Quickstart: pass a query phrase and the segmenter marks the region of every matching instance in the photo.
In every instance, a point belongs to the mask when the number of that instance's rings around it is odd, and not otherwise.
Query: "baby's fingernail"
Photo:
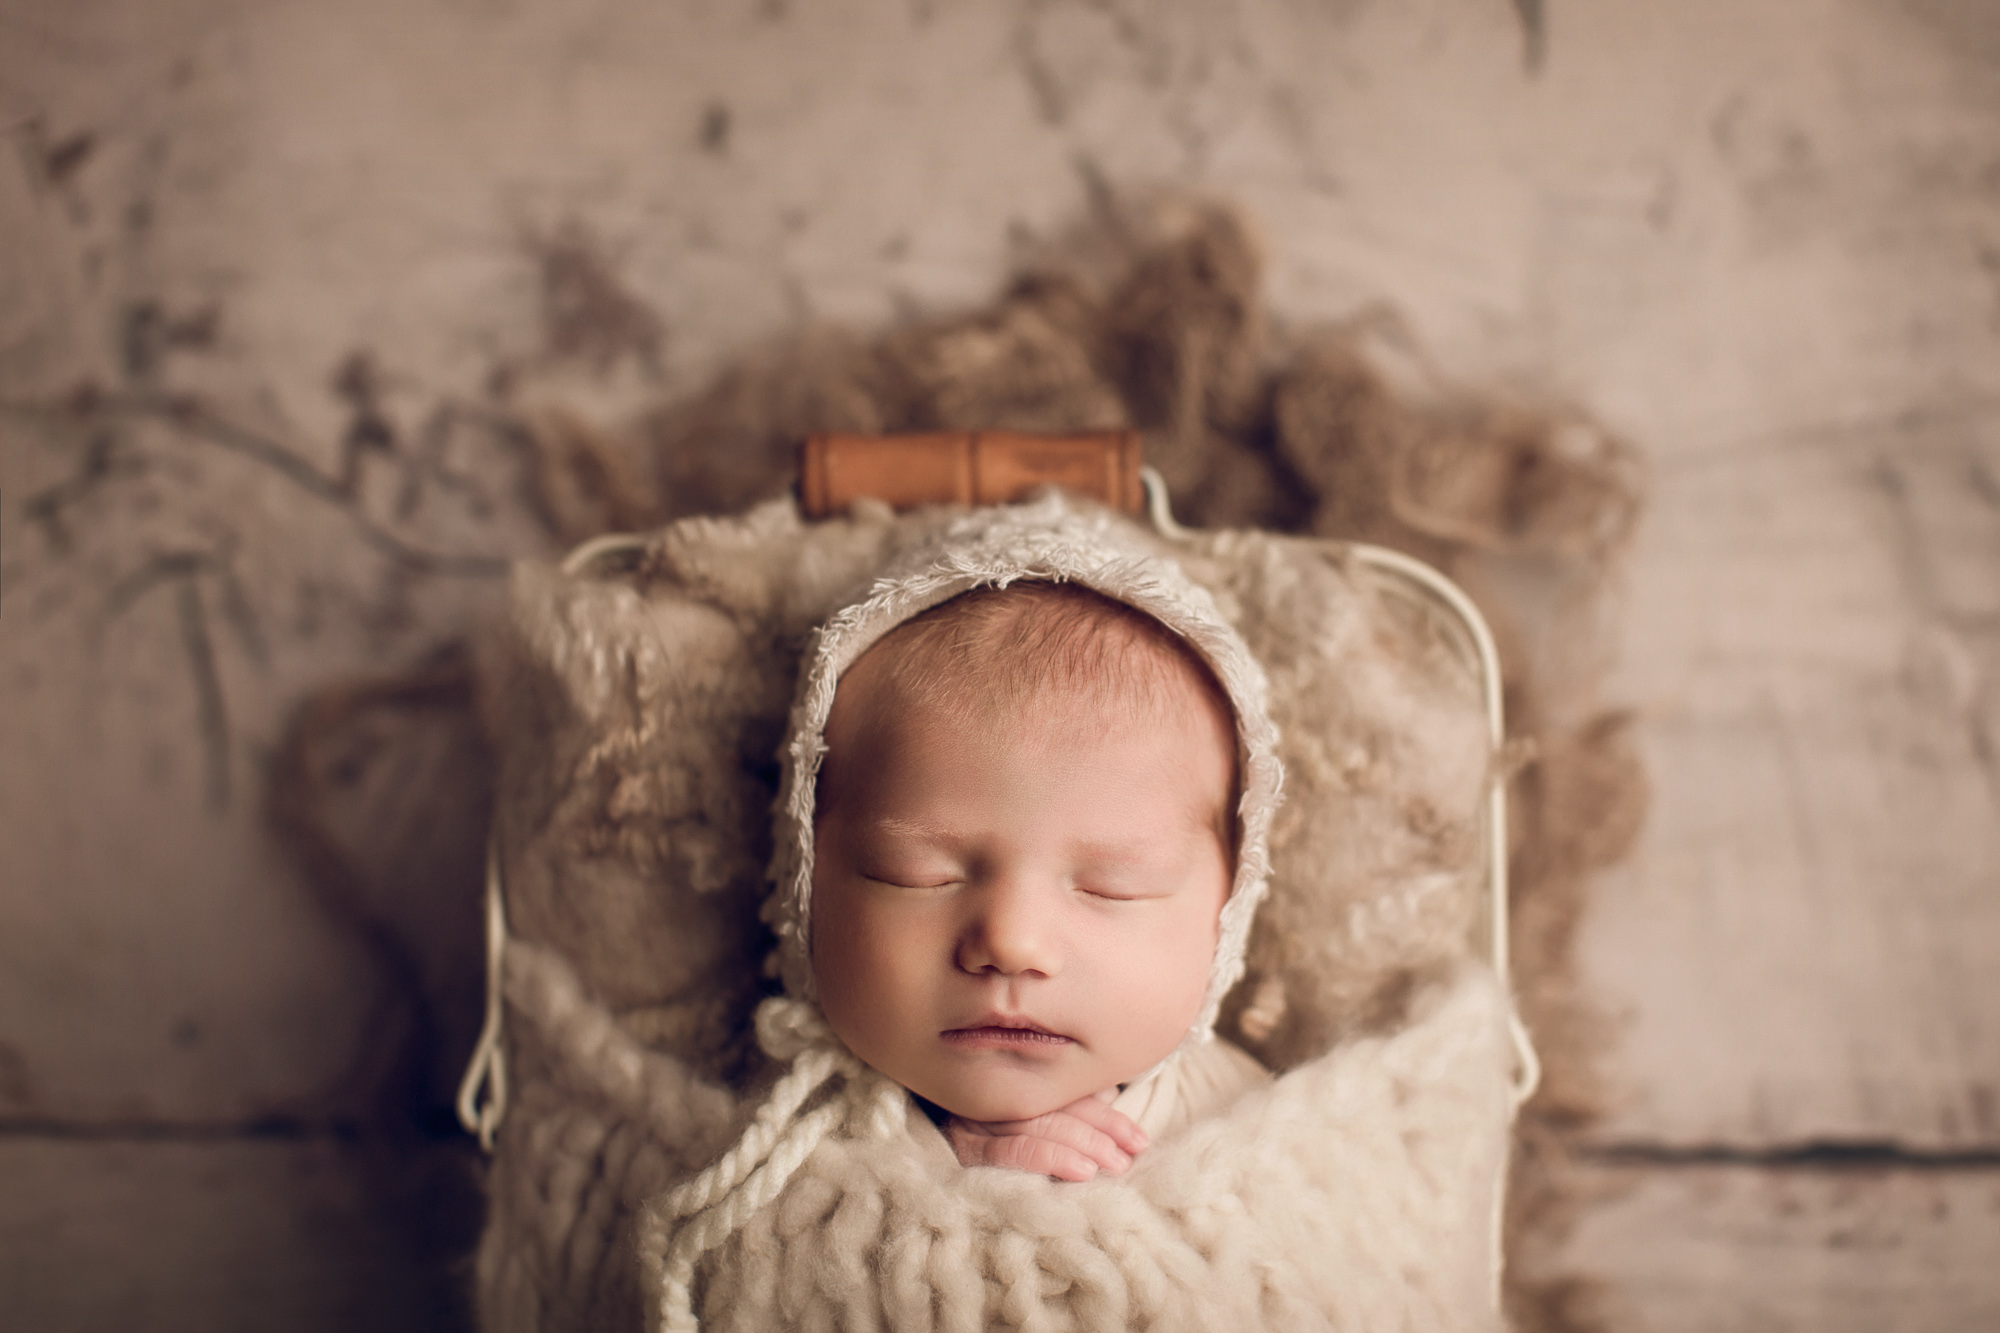
[[[1121,1152],[1117,1156],[1111,1169],[1115,1172],[1121,1174],[1128,1170],[1132,1164],[1133,1160],[1130,1156]]]
[[[1135,1126],[1132,1132],[1132,1136],[1138,1149],[1143,1149],[1150,1146],[1150,1140],[1143,1130],[1139,1129]]]

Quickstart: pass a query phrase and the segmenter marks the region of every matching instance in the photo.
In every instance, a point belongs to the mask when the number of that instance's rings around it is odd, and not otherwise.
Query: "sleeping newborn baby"
[[[1243,1051],[1218,1039],[1184,1042],[1202,1012],[1216,962],[1220,916],[1237,869],[1239,775],[1236,715],[1212,671],[1178,634],[1147,613],[1071,582],[1023,581],[965,592],[899,625],[872,644],[840,677],[827,722],[814,803],[810,957],[825,1021],[855,1057],[920,1097],[963,1164],[1011,1167],[1073,1181],[1124,1171],[1150,1140],[1217,1109],[1270,1076]]]
[[[806,640],[785,742],[766,920],[776,940],[768,966],[783,988],[756,1009],[757,1043],[783,1069],[720,1157],[647,1203],[637,1240],[659,1329],[693,1330],[697,1305],[741,1328],[802,1326],[808,1308],[829,1314],[822,1326],[975,1327],[1032,1322],[1031,1307],[1076,1303],[1088,1328],[1125,1326],[1116,1313],[1220,1292],[1177,1257],[1189,1252],[1162,1200],[1185,1186],[1212,1193],[1215,1150],[1202,1147],[1176,1172],[1133,1157],[1171,1154],[1275,1084],[1261,1065],[1213,1034],[1223,998],[1242,976],[1251,923],[1269,882],[1268,836],[1282,781],[1262,670],[1208,592],[1116,518],[1048,497],[1029,505],[975,510],[912,542]],[[1247,1188],[1229,1165],[1228,1199]],[[1117,1258],[1088,1236],[1116,1237]]]
[[[1329,680],[1360,694],[1371,678],[1340,676],[1362,653],[1311,621],[1319,604],[1358,609],[1343,572],[1316,547],[1231,533],[1187,545],[1201,584],[1168,549],[1123,519],[1052,499],[913,521],[906,532],[860,521],[826,531],[827,551],[853,550],[863,579],[810,552],[784,557],[799,610],[835,603],[804,641],[783,748],[768,899],[774,990],[756,1008],[756,1036],[776,1079],[715,1100],[695,1169],[648,1198],[634,1226],[650,1325],[664,1331],[861,1327],[903,1329],[1496,1328],[1492,1282],[1509,1104],[1505,993],[1478,967],[1428,990],[1403,1031],[1306,1049],[1275,1078],[1214,1033],[1270,881],[1270,836],[1283,782],[1265,674],[1233,616],[1272,642],[1312,645],[1280,678],[1297,717]],[[1287,892],[1320,895],[1325,910],[1301,920],[1343,929],[1328,869],[1295,861]],[[1466,709],[1466,801],[1477,802],[1485,761],[1481,715]],[[651,1125],[693,1098],[665,1065],[644,1108]]]

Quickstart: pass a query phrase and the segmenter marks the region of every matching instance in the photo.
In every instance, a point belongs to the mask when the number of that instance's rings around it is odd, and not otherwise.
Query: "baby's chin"
[[[1118,1085],[1113,1083],[1106,1089],[943,1087],[932,1090],[912,1088],[928,1101],[960,1119],[985,1123],[1002,1123],[1031,1120],[1061,1109],[1093,1093],[1108,1091],[1115,1095]]]

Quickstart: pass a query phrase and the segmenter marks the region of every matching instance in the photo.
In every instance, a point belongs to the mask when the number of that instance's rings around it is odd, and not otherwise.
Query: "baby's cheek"
[[[855,976],[866,973],[865,962],[855,957],[855,950],[865,941],[854,932],[851,910],[837,889],[816,887],[813,897],[811,960],[815,986],[821,1005],[831,1019],[848,1009]]]
[[[1214,965],[1214,957],[1218,933],[1212,921],[1196,918],[1185,922],[1162,946],[1162,953],[1153,974],[1158,996],[1157,1006],[1164,1016],[1171,1014],[1175,1038],[1193,1022],[1200,1009]]]
[[[880,913],[870,911],[864,895],[849,895],[836,890],[825,895],[829,914],[815,923],[813,954],[815,981],[822,1010],[837,1034],[856,1054],[878,1065],[896,1044],[898,1023],[916,998],[909,993],[907,949],[899,948],[892,923],[879,920]]]

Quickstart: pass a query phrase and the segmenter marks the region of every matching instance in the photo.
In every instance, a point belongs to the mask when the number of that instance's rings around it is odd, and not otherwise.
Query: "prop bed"
[[[559,567],[518,567],[506,626],[482,650],[481,705],[501,759],[488,885],[489,989],[487,1025],[461,1097],[461,1113],[492,1151],[489,1219],[476,1264],[480,1319],[489,1330],[643,1327],[977,1329],[1245,1328],[1468,1329],[1496,1327],[1502,1203],[1512,1117],[1536,1076],[1508,991],[1500,684],[1491,638],[1465,595],[1425,564],[1377,547],[1248,531],[1189,532],[1174,523],[1158,476],[1141,477],[1134,437],[1119,433],[1063,440],[997,435],[815,441],[804,458],[802,497],[581,546]],[[1149,1149],[1127,1176],[1077,1185],[954,1163],[897,1090],[765,1000],[779,989],[759,908],[768,895],[781,744],[812,629],[876,580],[949,536],[1006,528],[1091,531],[1111,546],[1174,562],[1262,663],[1286,794],[1269,827],[1269,888],[1217,1028],[1278,1075],[1272,1085]],[[1052,553],[1037,576],[1098,578]],[[1068,492],[1022,496],[1052,478]]]

